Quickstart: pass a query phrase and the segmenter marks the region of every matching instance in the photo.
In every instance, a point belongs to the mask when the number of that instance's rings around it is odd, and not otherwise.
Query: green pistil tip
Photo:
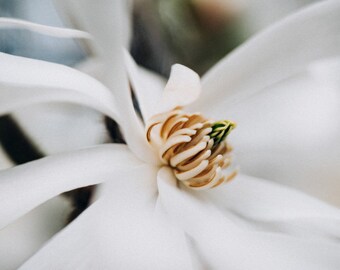
[[[222,121],[218,121],[212,124],[212,130],[209,134],[210,138],[212,138],[214,141],[214,145],[216,145],[220,143],[229,135],[232,130],[236,128],[236,124],[234,122],[227,120],[220,120]]]

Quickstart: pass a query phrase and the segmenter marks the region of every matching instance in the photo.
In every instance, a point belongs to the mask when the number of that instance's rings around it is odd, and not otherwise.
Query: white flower
[[[89,30],[107,54],[102,56],[104,72],[101,76],[103,84],[93,78],[73,69],[58,65],[4,54],[0,54],[0,112],[6,113],[22,106],[47,102],[73,102],[93,108],[114,119],[119,123],[128,145],[102,145],[86,149],[55,155],[0,172],[0,223],[1,229],[43,202],[63,192],[83,186],[103,183],[97,199],[84,213],[57,235],[20,268],[27,269],[75,269],[338,269],[340,265],[339,247],[340,217],[339,209],[293,189],[240,173],[233,182],[207,191],[194,191],[179,184],[169,166],[160,166],[157,157],[151,149],[146,139],[144,127],[134,111],[125,72],[122,68],[123,57],[117,40],[108,36],[105,30],[106,22],[100,15],[96,21],[101,28],[94,31]],[[175,106],[184,106],[187,112],[201,112],[207,117],[214,119],[228,118],[238,122],[238,129],[231,138],[237,160],[243,172],[291,185],[293,180],[302,189],[321,197],[325,196],[320,186],[330,194],[338,195],[339,161],[340,152],[338,119],[339,103],[337,96],[339,88],[338,71],[340,2],[326,1],[282,21],[251,40],[218,64],[202,78],[202,90],[200,94],[195,73],[186,69],[172,72],[165,93],[157,92],[154,81],[145,79],[130,57],[126,57],[128,75],[139,102],[144,119]],[[119,8],[114,13],[119,16]]]

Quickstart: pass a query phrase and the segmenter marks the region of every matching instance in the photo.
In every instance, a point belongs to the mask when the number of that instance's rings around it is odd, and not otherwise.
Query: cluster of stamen
[[[215,187],[225,182],[229,181],[236,175],[236,171],[233,171],[227,175],[222,174],[222,170],[228,167],[231,162],[231,158],[230,153],[232,149],[227,143],[225,138],[236,125],[230,121],[222,121],[216,122],[206,119],[200,113],[188,114],[183,112],[179,107],[169,112],[156,115],[149,120],[146,127],[146,136],[148,141],[157,152],[161,162],[171,167],[177,179],[182,182],[187,186],[194,189],[206,189]]]

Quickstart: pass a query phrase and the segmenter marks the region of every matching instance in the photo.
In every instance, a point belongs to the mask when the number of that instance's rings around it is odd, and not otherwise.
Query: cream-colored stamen
[[[232,129],[236,126],[233,122],[225,120],[216,122],[206,119],[198,113],[192,114],[186,114],[179,107],[169,112],[160,114],[154,116],[147,122],[146,131],[146,137],[151,146],[157,151],[159,158],[162,163],[171,167],[177,179],[190,188],[201,190],[215,187],[234,178],[237,172],[233,171],[227,176],[223,175],[222,170],[228,167],[231,162],[230,152],[232,148],[227,143],[225,139]]]

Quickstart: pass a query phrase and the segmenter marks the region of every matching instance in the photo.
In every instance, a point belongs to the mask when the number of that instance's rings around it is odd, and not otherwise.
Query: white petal
[[[282,20],[253,38],[222,60],[202,78],[202,94],[199,100],[193,107],[194,110],[200,109],[207,112],[213,111],[215,107],[226,108],[235,103],[277,82],[287,78],[299,72],[312,62],[319,59],[340,54],[340,48],[339,44],[340,40],[339,30],[340,12],[340,1],[329,1],[323,1]]]
[[[95,100],[74,91],[60,89],[32,87],[4,86],[0,82],[1,87],[0,92],[0,115],[3,114],[15,112],[14,118],[24,130],[25,134],[45,153],[56,153],[79,148],[107,141],[107,134],[102,113],[114,117],[111,108],[107,109]],[[51,102],[61,102],[81,104],[99,111],[99,112],[94,111],[87,108],[75,106],[70,104],[51,104]],[[41,104],[38,106],[28,106],[34,104]],[[48,103],[43,105],[40,103]],[[4,166],[9,162],[5,162]]]
[[[1,19],[0,17],[0,29],[3,28],[13,28],[17,29],[20,28],[25,29],[36,32],[42,34],[60,38],[73,38],[92,39],[91,35],[85,32],[79,30],[63,28],[48,26],[30,22],[23,20],[11,18],[6,18],[2,17]]]
[[[76,101],[78,97],[81,102],[87,102],[84,104],[96,104],[95,108],[101,111],[106,111],[112,117],[118,117],[118,113],[116,112],[114,107],[115,101],[109,90],[99,82],[92,78],[80,72],[65,66],[16,56],[0,53],[0,83],[1,87],[0,94],[3,96],[0,98],[1,106],[1,110],[4,112],[8,111],[9,102],[15,102],[15,96],[18,96],[17,104],[27,104],[37,102],[53,101],[55,99],[62,101]],[[48,89],[58,90],[61,95],[54,94],[50,99]],[[29,98],[29,102],[24,100]]]
[[[221,211],[232,211],[246,220],[254,221],[254,225],[269,231],[282,232],[310,238],[318,238],[323,237],[330,238],[334,241],[340,234],[340,210],[295,190],[263,180],[243,175],[238,175],[234,181],[227,185],[204,192],[204,196],[215,204]]]
[[[141,159],[156,163],[156,160],[150,149],[144,135],[144,129],[134,110],[126,72],[125,72],[122,48],[124,41],[124,36],[127,32],[128,28],[125,29],[126,21],[124,5],[127,5],[122,1],[116,1],[102,0],[99,2],[88,1],[90,0],[80,2],[76,1],[63,1],[59,0],[57,1],[65,12],[83,29],[92,34],[100,46],[100,48],[95,48],[95,56],[98,56],[103,63],[102,81],[114,94],[117,101],[116,105],[118,110],[124,118],[120,121],[118,121],[125,139],[131,150]]]
[[[133,104],[126,74],[124,67],[124,62],[122,52],[122,47],[126,42],[125,34],[129,31],[127,19],[126,12],[126,2],[122,1],[116,1],[102,0],[99,2],[95,2],[88,0],[80,2],[76,1],[68,1],[58,0],[62,11],[66,12],[71,19],[74,20],[74,24],[90,33],[100,46],[94,49],[95,56],[100,58],[103,64],[102,81],[114,94],[117,101],[116,106],[119,111],[124,118],[117,121],[120,125],[125,139],[130,148],[140,159],[155,163],[157,162],[144,136],[144,129],[134,110]]]
[[[0,227],[2,228],[14,220],[45,201],[63,192],[85,186],[97,184],[112,179],[112,173],[118,170],[128,169],[139,164],[125,146],[119,145],[105,145],[69,153],[52,156],[18,166],[14,168],[0,171],[0,192],[2,195],[0,199],[1,210],[0,215]]]
[[[68,216],[71,210],[70,202],[62,196],[58,196],[41,205],[24,216],[0,231],[0,268],[3,270],[7,270],[16,269],[28,259],[46,242],[55,234],[64,227]]]
[[[125,1],[117,0],[119,1],[98,0],[95,4],[90,0],[81,1],[81,2],[74,0],[54,0],[56,6],[68,24],[69,24],[73,27],[86,31],[94,35],[101,48],[92,46],[95,44],[89,44],[93,54],[102,54],[101,50],[105,51],[111,47],[112,43],[117,36],[123,41],[124,46],[128,47],[128,43],[130,36],[131,29],[129,14],[129,7]]]
[[[167,168],[163,168],[158,175],[158,182],[161,202],[166,210],[191,238],[198,253],[200,259],[205,268],[214,269],[302,269],[338,269],[340,266],[340,259],[338,255],[339,245],[332,241],[327,241],[327,239],[305,239],[280,233],[273,233],[264,231],[260,231],[254,223],[227,211],[222,212],[197,193],[189,193],[176,187],[176,182],[171,175],[171,171]],[[277,209],[278,212],[283,209]]]
[[[109,136],[104,123],[104,116],[100,113],[81,106],[75,106],[72,104],[38,104],[40,105],[30,106],[26,108],[21,108],[14,113],[13,117],[20,127],[24,129],[25,134],[35,143],[44,154],[54,154],[99,144],[110,141]]]
[[[62,104],[50,104],[32,108],[27,106],[34,104],[57,102],[77,103],[94,109],[113,118],[118,118],[118,114],[114,107],[114,101],[109,90],[104,87],[101,83],[86,75],[70,68],[60,65],[3,54],[1,54],[0,71],[2,75],[0,79],[0,115],[21,109],[21,113],[16,113],[16,118],[28,134],[36,143],[43,150],[48,153],[54,153],[86,146],[99,142],[103,142],[106,137],[106,134],[101,120],[102,116],[97,112],[83,108]],[[84,129],[90,127],[90,132]]]
[[[89,268],[104,269],[191,269],[191,261],[186,248],[184,234],[177,227],[165,222],[154,210],[157,196],[156,177],[157,169],[146,165],[134,170],[115,175],[115,181],[110,182],[103,192],[103,196],[69,226],[59,234],[55,238],[24,265],[21,269],[44,269],[52,264],[55,268],[70,269],[85,269]]]
[[[340,148],[339,138],[340,134],[339,117],[340,112],[339,99],[339,91],[340,85],[337,80],[340,69],[330,63],[323,67],[315,65],[310,72],[306,72],[273,86],[234,106],[220,110],[218,114],[238,122],[238,127],[230,136],[230,141],[234,148],[235,162],[240,165],[241,170],[247,174],[280,182],[297,188],[339,206],[340,202],[339,198],[340,184],[339,180],[340,170],[339,166]],[[323,72],[328,75],[324,79]]]
[[[206,191],[202,193],[219,207],[236,212],[243,216],[256,220],[265,220],[269,221],[280,220],[290,220],[296,218],[327,218],[336,220],[340,218],[340,210],[314,198],[288,187],[257,178],[239,174],[234,180],[228,184],[223,185],[217,188]]]
[[[66,89],[61,89],[50,87],[47,88],[38,86],[34,87],[17,85],[13,86],[14,85],[0,83],[0,114],[6,114],[20,108],[26,107],[30,105],[43,103],[62,102],[69,103],[73,103],[83,105],[90,107],[112,117],[113,115],[111,108],[107,109],[107,107],[93,99],[80,93]]]
[[[146,120],[152,116],[156,114],[156,109],[161,99],[161,96],[165,86],[165,82],[163,78],[147,70],[137,66],[133,59],[127,51],[124,51],[125,55],[125,61],[128,74],[131,83],[139,104],[143,118]]]
[[[172,66],[170,77],[165,87],[162,97],[158,106],[157,113],[168,111],[178,106],[184,106],[189,104],[196,100],[199,96],[201,92],[201,86],[200,79],[197,73],[188,68],[180,64],[176,64]]]

